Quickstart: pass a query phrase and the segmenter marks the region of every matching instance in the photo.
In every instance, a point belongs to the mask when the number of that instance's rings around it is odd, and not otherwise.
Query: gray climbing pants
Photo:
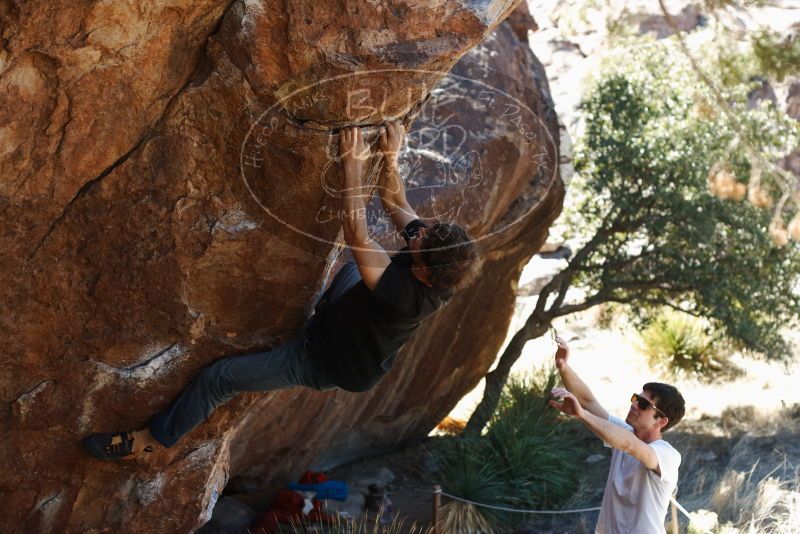
[[[267,352],[222,358],[202,370],[182,392],[174,402],[151,419],[149,429],[154,438],[165,447],[171,447],[183,436],[210,416],[215,409],[240,393],[266,391],[304,386],[321,391],[332,389],[337,386],[328,382],[315,370],[309,354],[309,340],[305,334],[312,319],[308,319],[298,334],[287,343]],[[333,302],[361,279],[356,263],[347,263],[336,275],[329,288],[321,298],[321,302]]]

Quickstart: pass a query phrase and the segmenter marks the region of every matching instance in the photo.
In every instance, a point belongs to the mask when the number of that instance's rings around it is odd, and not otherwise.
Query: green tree
[[[497,367],[487,375],[484,397],[468,423],[466,434],[479,434],[494,411],[511,368],[527,341],[545,334],[554,319],[608,302],[628,304],[634,315],[642,316],[657,306],[667,306],[705,319],[742,345],[774,357],[788,354],[779,330],[796,322],[800,313],[800,246],[794,240],[777,247],[767,230],[772,214],[749,203],[709,194],[709,186],[722,170],[734,181],[736,176],[751,177],[752,143],[764,154],[786,152],[798,144],[798,125],[771,107],[746,108],[747,86],[736,86],[724,95],[738,111],[736,129],[722,114],[708,113],[704,108],[705,97],[692,69],[669,42],[662,41],[627,50],[624,62],[612,60],[581,106],[587,127],[577,146],[576,165],[580,178],[571,191],[581,199],[570,215],[570,226],[578,235],[587,236],[567,266],[540,291],[536,307],[500,357]],[[735,143],[741,127],[747,130],[750,147]],[[569,289],[578,289],[583,298],[568,301]]]

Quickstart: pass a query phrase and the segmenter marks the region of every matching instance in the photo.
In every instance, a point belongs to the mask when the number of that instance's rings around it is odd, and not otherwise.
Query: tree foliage
[[[712,320],[733,338],[751,348],[772,355],[786,354],[779,330],[797,320],[800,304],[797,289],[800,272],[800,248],[795,242],[777,248],[766,231],[772,215],[750,204],[708,194],[709,172],[722,162],[732,176],[752,177],[752,164],[742,148],[730,149],[737,135],[724,117],[707,113],[691,70],[669,52],[669,44],[654,43],[629,53],[630,62],[608,70],[581,106],[586,119],[586,131],[575,162],[582,179],[583,199],[573,212],[572,223],[575,228],[596,228],[595,237],[586,244],[592,249],[578,264],[569,266],[576,271],[572,284],[580,286],[592,294],[607,296],[611,300],[636,304],[638,310],[660,302]],[[746,87],[741,86],[726,95],[738,106],[739,121],[764,153],[779,152],[798,145],[798,125],[771,107],[746,108]]]

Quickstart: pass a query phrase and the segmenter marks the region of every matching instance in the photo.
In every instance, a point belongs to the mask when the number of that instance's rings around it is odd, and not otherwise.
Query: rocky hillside
[[[162,3],[94,2],[0,3],[0,304],[0,395],[8,408],[0,413],[0,532],[189,532],[204,522],[230,476],[254,474],[277,481],[304,468],[327,466],[425,434],[487,372],[506,333],[520,269],[541,244],[561,205],[564,190],[558,175],[558,128],[543,69],[526,44],[526,32],[534,23],[523,11],[501,25],[518,1],[346,2],[241,0]],[[339,127],[361,125],[375,147],[377,124],[396,116],[410,126],[409,143],[402,160],[412,202],[424,218],[453,217],[474,232],[486,259],[483,277],[422,327],[396,360],[395,369],[369,394],[298,390],[238,397],[171,450],[128,464],[97,462],[81,450],[80,441],[88,432],[143,426],[152,414],[166,405],[199,369],[221,356],[264,350],[288,338],[302,322],[339,263],[341,251],[338,188],[342,178],[335,150]],[[397,242],[376,210],[371,229],[389,246]],[[368,178],[374,183],[382,161],[375,157]]]

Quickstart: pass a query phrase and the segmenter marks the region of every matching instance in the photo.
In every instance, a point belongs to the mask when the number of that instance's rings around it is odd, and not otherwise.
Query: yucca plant
[[[577,446],[571,445],[572,441],[564,438],[574,427],[571,422],[561,417],[547,403],[549,392],[556,384],[556,374],[551,370],[548,374],[526,377],[512,377],[507,386],[501,399],[498,410],[490,422],[485,436],[495,461],[505,475],[506,480],[515,488],[514,494],[507,501],[515,506],[526,508],[535,508],[556,506],[571,495],[579,481],[578,468],[581,452]]]
[[[512,377],[504,390],[497,411],[483,436],[468,435],[456,440],[437,455],[438,466],[433,475],[434,482],[441,484],[445,492],[473,501],[488,505],[526,509],[544,507],[558,507],[577,487],[579,480],[577,467],[580,463],[581,451],[562,438],[574,427],[546,404],[549,391],[555,384],[555,373],[545,375],[526,377]],[[449,525],[458,525],[462,530],[444,530],[448,532],[490,532],[489,528],[507,529],[524,519],[523,515],[451,501],[445,505]]]
[[[713,339],[706,333],[702,323],[688,315],[670,311],[662,314],[654,319],[640,334],[641,342],[641,350],[647,355],[652,366],[664,366],[673,371],[680,370],[701,375],[713,373],[721,369],[721,365],[714,357]]]
[[[449,446],[436,453],[437,468],[433,478],[436,483],[440,484],[445,492],[469,500],[495,506],[506,505],[510,488],[506,487],[507,480],[503,477],[502,468],[498,466],[483,438],[466,437],[452,442]],[[477,508],[457,505],[446,502],[443,507],[446,511],[448,524],[466,526],[477,532],[487,524],[498,524],[502,522],[502,517],[497,511],[485,508]]]

